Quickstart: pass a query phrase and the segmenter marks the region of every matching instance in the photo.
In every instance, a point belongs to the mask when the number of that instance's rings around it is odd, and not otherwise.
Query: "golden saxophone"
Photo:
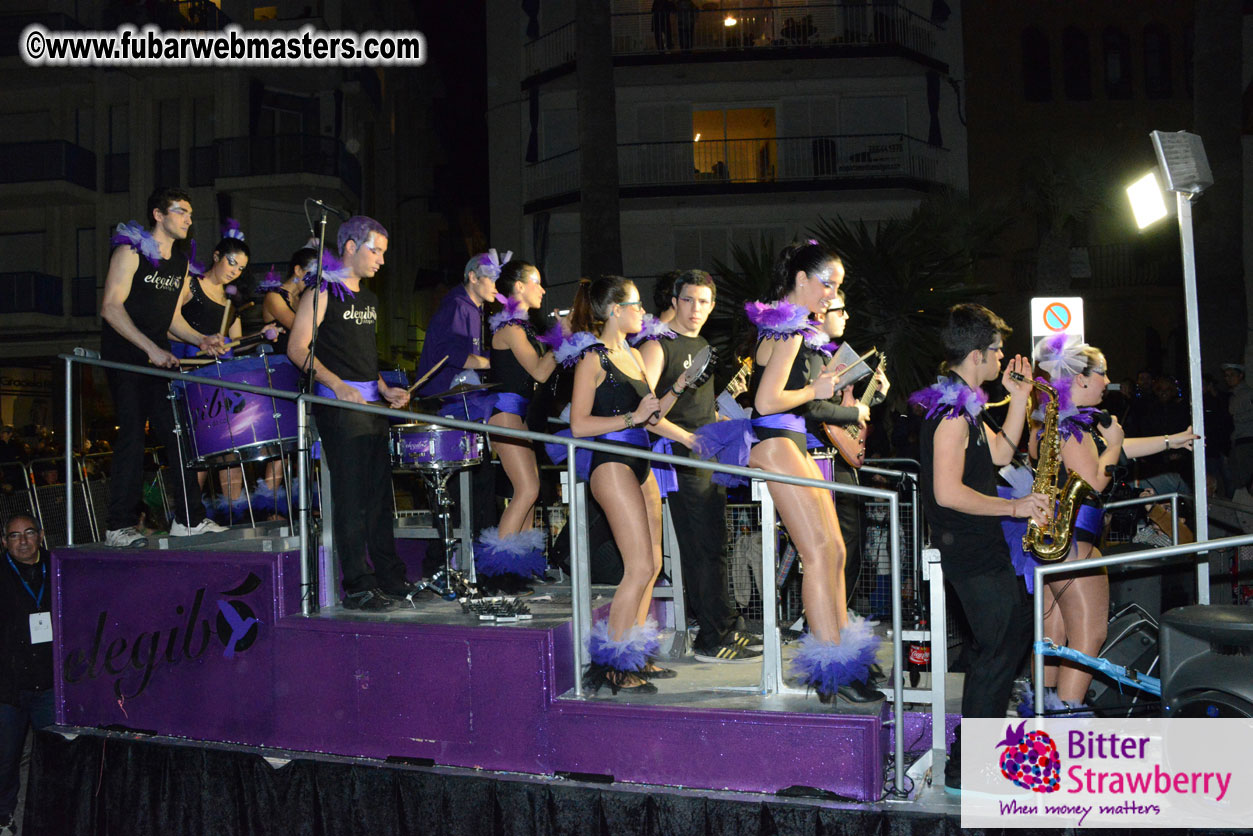
[[[1042,382],[1011,372],[1010,377],[1021,382],[1029,382],[1037,389],[1048,395],[1043,430],[1039,444],[1039,453],[1032,490],[1049,498],[1053,516],[1041,526],[1031,519],[1022,541],[1023,549],[1034,554],[1042,562],[1060,561],[1069,553],[1078,507],[1094,489],[1076,472],[1070,472],[1064,485],[1058,490],[1058,476],[1061,464],[1060,454],[1061,440],[1058,429],[1059,411],[1057,390]]]

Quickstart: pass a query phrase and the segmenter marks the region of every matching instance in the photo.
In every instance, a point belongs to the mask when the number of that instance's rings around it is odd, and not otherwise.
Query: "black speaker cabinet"
[[[1196,717],[1253,717],[1253,608],[1233,605],[1196,605],[1172,609],[1163,616],[1160,627],[1162,698],[1163,709],[1167,716]]]
[[[1101,658],[1149,676],[1158,676],[1158,626],[1151,615],[1137,604],[1128,604],[1116,612],[1110,620],[1106,641],[1099,654]],[[1093,677],[1085,702],[1101,716],[1141,716],[1151,709],[1155,711],[1156,698],[1134,687],[1120,684],[1098,671]]]

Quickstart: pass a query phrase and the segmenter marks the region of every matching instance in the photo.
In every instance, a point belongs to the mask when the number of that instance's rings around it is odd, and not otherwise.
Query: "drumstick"
[[[430,379],[442,366],[448,360],[448,356],[443,356],[431,369],[408,388],[407,391],[410,395],[419,387]]]
[[[230,349],[242,343],[263,337],[266,329],[252,334],[242,336],[236,339],[227,341],[224,345],[224,349]],[[193,357],[201,357],[208,353],[205,349],[199,349]]]
[[[218,333],[220,336],[226,336],[232,306],[232,302],[228,299],[225,301],[221,324]]]

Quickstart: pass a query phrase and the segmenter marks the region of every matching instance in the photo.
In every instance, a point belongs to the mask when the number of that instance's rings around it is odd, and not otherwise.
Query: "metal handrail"
[[[1174,559],[1185,555],[1244,545],[1253,545],[1253,535],[1243,535],[1178,545],[1178,530],[1177,513],[1172,513],[1173,545],[1168,547],[1153,547],[1123,554],[1072,562],[1062,561],[1035,565],[1034,572],[1033,612],[1034,636],[1033,648],[1043,641],[1044,600],[1043,596],[1045,577],[1053,575],[1081,573],[1100,568],[1146,562],[1163,563],[1181,562]],[[1033,660],[1033,685],[1036,717],[1040,716],[1044,705],[1044,655],[1035,652]],[[1176,492],[1105,503],[1106,509],[1171,501],[1172,509],[1177,509],[1180,494]]]
[[[775,482],[888,501],[890,512],[893,641],[894,651],[893,685],[894,701],[895,782],[897,791],[904,794],[904,730],[899,495],[893,490],[864,487],[670,455],[642,448],[633,455],[651,462],[698,468],[765,482]],[[194,382],[295,401],[297,408],[298,458],[300,474],[300,529],[302,614],[312,614],[311,594],[316,573],[309,556],[310,519],[308,473],[308,406],[323,406],[394,418],[400,413],[396,408],[354,403],[204,376]],[[425,423],[541,443],[565,445],[567,451],[566,470],[570,485],[577,485],[576,450],[580,449],[621,454],[622,445],[578,438],[560,436],[421,413],[405,413]],[[73,427],[73,363],[79,363],[186,382],[184,374],[75,354],[63,354],[59,357],[66,362],[66,428]],[[588,558],[577,539],[577,525],[570,525],[572,591],[581,588]],[[73,545],[72,452],[66,449],[68,544]],[[572,597],[576,612],[573,620],[575,659],[579,660],[582,642],[579,613],[581,602]]]

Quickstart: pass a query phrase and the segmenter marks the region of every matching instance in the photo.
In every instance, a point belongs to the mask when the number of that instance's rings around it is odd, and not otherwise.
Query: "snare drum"
[[[286,357],[269,357],[262,355],[230,360],[206,366],[189,372],[187,381],[181,384],[188,422],[187,437],[192,465],[198,467],[264,460],[277,457],[282,451],[294,449],[297,434],[296,408],[291,401],[194,382],[194,378],[211,378],[297,392],[298,374],[296,368]]]
[[[400,469],[435,470],[468,467],[479,463],[482,455],[482,434],[424,423],[413,423],[391,427],[391,455],[393,467]]]

